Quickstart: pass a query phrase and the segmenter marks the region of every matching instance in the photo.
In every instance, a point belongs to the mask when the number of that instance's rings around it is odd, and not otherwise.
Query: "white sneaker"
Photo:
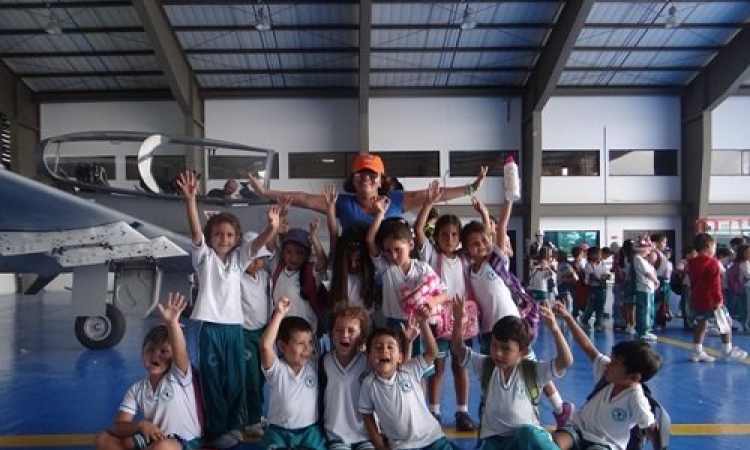
[[[635,330],[633,326],[629,325],[623,331],[627,334],[635,334]]]
[[[694,362],[703,362],[707,363],[714,362],[715,358],[709,355],[702,351],[703,352],[697,353],[693,353],[690,359]]]
[[[236,439],[241,442],[245,439],[244,438],[242,431],[238,430],[231,430],[229,433],[230,435]]]
[[[658,339],[657,336],[650,332],[646,332],[644,335],[640,336],[640,339],[648,341],[655,341]]]
[[[747,352],[738,347],[732,347],[729,352],[724,352],[724,356],[727,360],[738,361],[743,359],[747,357]]]
[[[245,431],[249,437],[258,438],[260,438],[264,436],[264,432],[262,424],[260,422],[250,425],[248,425],[245,429]]]

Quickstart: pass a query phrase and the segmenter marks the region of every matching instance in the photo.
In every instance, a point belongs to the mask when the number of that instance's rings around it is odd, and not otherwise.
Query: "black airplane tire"
[[[105,316],[80,316],[76,318],[75,325],[75,334],[80,343],[85,347],[92,350],[107,349],[116,346],[121,340],[125,334],[126,324],[125,316],[117,307],[111,304],[107,304]]]

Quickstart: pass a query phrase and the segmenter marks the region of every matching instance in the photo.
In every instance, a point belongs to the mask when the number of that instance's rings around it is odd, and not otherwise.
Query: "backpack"
[[[468,276],[468,269],[465,265],[465,260],[459,256],[467,297],[465,300],[465,307],[464,316],[461,324],[462,334],[462,339],[467,340],[472,338],[479,334],[480,328],[479,318],[480,314],[479,306],[475,300]],[[447,313],[442,318],[442,323],[438,324],[437,331],[434,337],[450,339],[452,335],[452,331],[454,324],[452,309],[453,309],[453,300],[449,299],[442,304],[443,310]],[[442,253],[437,252],[436,272],[439,277],[442,277]]]
[[[542,387],[538,384],[535,362],[525,358],[521,360],[519,369],[530,400],[534,408],[537,419],[539,419],[539,404],[541,399]],[[488,356],[483,363],[481,377],[481,385],[479,411],[479,419],[480,425],[477,429],[477,447],[480,447],[479,434],[481,430],[481,423],[490,382],[495,368],[494,361]]]
[[[729,293],[733,296],[739,296],[742,292],[744,286],[744,282],[742,274],[740,268],[741,263],[738,261],[734,261],[731,265],[726,272],[726,277]]]
[[[671,291],[678,295],[682,295],[683,280],[683,276],[676,270],[672,272],[670,277],[669,284]]]
[[[532,340],[534,340],[538,334],[539,325],[541,318],[539,308],[539,304],[526,292],[521,283],[513,274],[509,272],[505,265],[502,257],[494,251],[490,253],[488,263],[490,266],[506,285],[510,291],[514,301],[519,310],[520,316],[528,322],[531,328],[532,334]]]
[[[665,408],[654,398],[650,389],[645,383],[641,383],[643,391],[648,401],[655,418],[655,429],[641,429],[637,426],[630,429],[630,436],[626,450],[643,450],[646,440],[651,440],[654,450],[667,450],[669,447],[671,419]],[[589,401],[608,384],[603,375],[585,400]]]

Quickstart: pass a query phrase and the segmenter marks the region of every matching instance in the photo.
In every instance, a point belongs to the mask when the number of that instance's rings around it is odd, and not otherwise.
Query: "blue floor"
[[[141,338],[154,320],[130,319],[125,339],[115,350],[89,351],[81,347],[74,336],[69,297],[63,293],[50,293],[40,297],[0,296],[0,448],[62,448],[66,449],[89,448],[93,434],[108,427],[127,387],[144,374],[140,358]],[[696,364],[689,361],[691,336],[675,325],[662,334],[655,347],[663,358],[663,369],[650,384],[656,396],[667,408],[673,419],[672,449],[745,449],[750,447],[750,409],[746,405],[750,384],[748,361],[741,363]],[[565,400],[580,404],[589,392],[594,382],[590,363],[579,349],[573,346],[574,364],[557,384]],[[467,450],[474,447],[474,436],[457,435],[451,429],[455,407],[452,395],[452,379],[446,376],[442,400],[446,433]],[[594,335],[596,345],[605,351],[624,336],[614,334],[609,330]],[[541,360],[554,354],[553,342],[545,332],[534,348]],[[475,416],[478,402],[478,383],[473,375],[470,410]],[[746,349],[750,348],[750,335],[735,335],[735,343]],[[549,405],[542,401],[542,420],[548,424],[553,423]],[[706,346],[713,349],[720,348],[719,337],[707,337]],[[257,443],[245,443],[244,448],[258,448]]]

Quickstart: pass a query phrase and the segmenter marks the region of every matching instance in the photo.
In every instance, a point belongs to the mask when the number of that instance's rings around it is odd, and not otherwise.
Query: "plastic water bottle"
[[[521,190],[518,166],[512,156],[508,156],[504,165],[504,183],[505,197],[508,201],[513,202],[517,201],[521,198],[520,188]]]

